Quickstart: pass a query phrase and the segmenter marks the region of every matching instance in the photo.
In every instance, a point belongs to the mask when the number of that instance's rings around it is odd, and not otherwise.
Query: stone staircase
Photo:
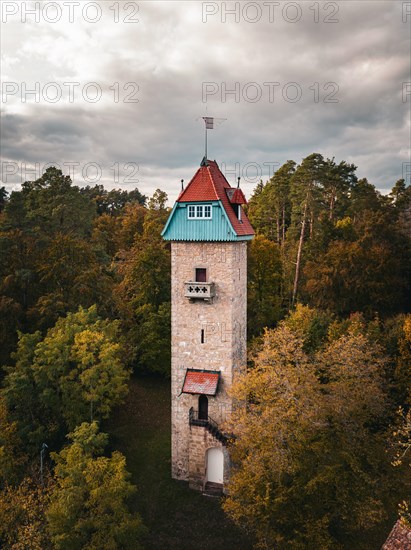
[[[204,495],[210,496],[221,497],[223,494],[223,484],[216,483],[207,481],[205,485],[203,492]]]
[[[227,445],[229,437],[222,432],[219,428],[217,423],[209,416],[205,419],[199,418],[198,412],[191,408],[189,412],[189,421],[190,425],[200,426],[205,428],[213,437],[219,441],[224,445]]]

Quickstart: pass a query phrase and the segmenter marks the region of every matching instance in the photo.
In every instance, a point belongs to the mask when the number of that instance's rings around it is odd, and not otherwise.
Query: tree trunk
[[[306,224],[307,208],[308,198],[306,198],[304,209],[303,218],[301,224],[301,230],[297,254],[296,266],[294,284],[292,298],[292,305],[294,305],[296,299],[298,288],[299,277],[301,260],[302,250],[303,243]]]
[[[335,197],[333,193],[332,193],[330,202],[329,213],[329,220],[332,221],[334,216],[334,211]]]
[[[282,212],[282,242],[281,244],[283,245],[285,241],[285,205],[283,205]]]
[[[280,233],[280,215],[278,211],[276,219],[277,235],[277,244],[280,244],[281,240]]]

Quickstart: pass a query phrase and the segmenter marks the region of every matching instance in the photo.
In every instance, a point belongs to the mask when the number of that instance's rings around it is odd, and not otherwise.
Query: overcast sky
[[[232,185],[240,174],[243,188],[248,198],[260,177],[266,182],[275,168],[290,158],[298,162],[313,151],[358,165],[357,177],[366,177],[382,191],[388,191],[401,176],[410,184],[411,98],[410,53],[411,3],[393,0],[322,2],[236,2],[166,1],[126,2],[102,1],[19,2],[2,1],[2,132],[1,136],[2,182],[10,190],[26,179],[35,179],[46,163],[59,164],[66,173],[72,172],[75,185],[102,183],[107,187],[138,188],[148,196],[158,187],[166,191],[173,203],[183,178],[188,184],[204,154],[204,124],[200,117],[205,115],[228,119],[209,132],[208,158],[216,159]]]

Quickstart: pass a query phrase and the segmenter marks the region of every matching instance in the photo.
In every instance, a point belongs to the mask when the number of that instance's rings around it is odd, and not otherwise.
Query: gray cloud
[[[203,126],[199,117],[206,114],[229,119],[210,133],[209,155],[227,168],[229,180],[234,181],[234,168],[240,166],[240,176],[249,162],[260,164],[260,176],[266,180],[270,176],[267,163],[301,159],[313,151],[356,163],[359,177],[365,177],[386,192],[402,174],[402,163],[410,161],[410,116],[411,96],[403,103],[402,82],[410,82],[410,25],[402,22],[402,2],[380,1],[348,1],[335,3],[320,3],[320,22],[330,11],[328,5],[338,6],[338,23],[315,23],[310,2],[300,2],[301,20],[291,24],[279,15],[287,3],[280,3],[275,21],[270,23],[267,10],[259,22],[253,24],[242,19],[238,24],[229,16],[224,24],[219,13],[202,23],[202,2],[139,2],[138,24],[113,23],[108,3],[101,3],[104,17],[94,26],[79,18],[72,24],[20,23],[17,16],[3,26],[3,80],[31,87],[38,81],[42,92],[47,82],[57,82],[65,90],[63,82],[79,82],[73,104],[69,103],[66,92],[61,101],[53,104],[44,100],[21,102],[20,92],[3,103],[2,162],[28,163],[75,162],[79,165],[76,184],[85,184],[81,168],[91,162],[101,165],[101,182],[108,187],[137,187],[149,195],[159,186],[168,192],[173,201],[178,192],[180,179],[190,180],[203,154]],[[80,91],[87,82],[97,82],[103,91],[99,103],[87,102]],[[115,162],[124,167],[128,161],[138,166],[138,183],[129,182],[126,171],[115,181]],[[253,102],[244,97],[249,82],[255,82],[262,91],[260,101]],[[219,92],[203,101],[202,90],[204,82],[214,82]],[[291,82],[297,83],[302,94],[300,101],[292,102],[281,94],[294,91]],[[125,95],[134,91],[132,86],[122,88],[129,82],[138,84],[137,103],[124,103]],[[221,93],[225,82],[229,90],[240,85],[239,100]],[[255,188],[256,181],[251,177],[242,181],[247,195]],[[265,82],[279,82],[272,103]],[[334,96],[338,103],[325,103],[327,93],[338,89]],[[8,179],[8,188],[18,183],[21,172]],[[119,101],[114,101],[113,83],[118,83]],[[313,97],[318,89],[318,103]]]

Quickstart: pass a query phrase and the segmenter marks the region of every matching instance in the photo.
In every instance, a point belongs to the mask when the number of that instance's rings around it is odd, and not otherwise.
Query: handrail
[[[211,435],[215,437],[225,445],[227,444],[229,438],[221,431],[217,422],[208,415],[206,419],[200,418],[198,412],[192,406],[189,411],[189,424],[191,425],[203,427],[207,429]]]

